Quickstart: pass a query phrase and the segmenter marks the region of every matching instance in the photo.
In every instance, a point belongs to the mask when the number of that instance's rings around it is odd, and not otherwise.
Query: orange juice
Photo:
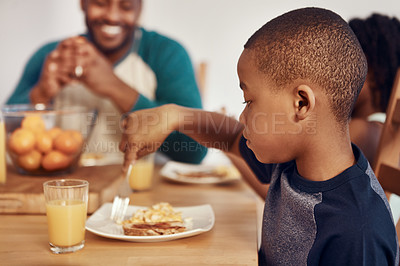
[[[85,232],[85,226],[87,210],[87,206],[85,202],[80,200],[53,200],[46,203],[46,208],[48,224],[49,240],[50,243],[56,246],[65,247],[72,246],[80,243],[84,240]]]
[[[1,116],[0,119],[0,184],[6,182],[6,160],[5,141],[5,129],[4,122],[1,121]]]
[[[133,164],[132,167],[129,177],[129,184],[132,190],[143,190],[150,189],[152,184],[152,180],[154,167],[154,162],[151,160],[139,160]]]

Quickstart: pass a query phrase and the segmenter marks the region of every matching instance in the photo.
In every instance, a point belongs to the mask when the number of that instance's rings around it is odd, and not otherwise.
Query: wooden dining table
[[[0,213],[0,265],[257,265],[258,228],[259,222],[256,220],[260,217],[259,198],[247,184],[241,179],[227,183],[215,184],[191,184],[170,181],[160,176],[159,171],[161,166],[157,166],[154,176],[154,184],[151,190],[138,192],[131,192],[125,182],[121,182],[120,192],[128,192],[132,205],[149,206],[161,202],[168,202],[175,207],[184,207],[207,204],[211,205],[215,215],[215,224],[211,230],[194,236],[167,241],[147,243],[139,242],[131,242],[107,238],[86,231],[85,240],[85,247],[77,252],[57,255],[50,252],[48,241],[47,222],[45,214],[32,214]],[[105,170],[100,172],[108,173],[107,166],[103,166]]]

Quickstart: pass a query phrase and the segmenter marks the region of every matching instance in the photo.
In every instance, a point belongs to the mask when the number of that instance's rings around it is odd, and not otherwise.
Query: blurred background
[[[321,7],[329,9],[339,14],[346,20],[356,17],[364,18],[375,12],[387,15],[400,17],[400,6],[397,0],[366,1],[362,0],[299,0],[295,1],[283,0],[276,1],[254,0],[143,0],[144,7],[140,23],[149,30],[155,30],[179,41],[187,49],[195,67],[203,62],[207,64],[205,84],[204,103],[205,109],[213,111],[225,108],[228,114],[237,118],[242,110],[242,94],[239,88],[236,72],[236,64],[244,45],[247,40],[255,31],[269,20],[292,9],[309,6]],[[0,54],[0,105],[3,105],[17,84],[28,58],[42,45],[50,41],[57,40],[82,33],[85,28],[79,0],[0,0],[0,31],[2,36]]]

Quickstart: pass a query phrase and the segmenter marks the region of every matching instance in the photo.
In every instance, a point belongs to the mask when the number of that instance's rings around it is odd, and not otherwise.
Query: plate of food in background
[[[196,184],[215,184],[226,183],[240,180],[241,176],[239,172],[236,167],[232,164],[191,164],[172,161],[168,161],[163,167],[160,171],[160,175],[170,180],[178,182]]]

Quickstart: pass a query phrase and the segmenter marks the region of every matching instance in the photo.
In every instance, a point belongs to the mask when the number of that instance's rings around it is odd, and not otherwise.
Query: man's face
[[[247,146],[252,150],[259,161],[265,163],[275,163],[286,162],[293,159],[293,147],[296,136],[299,132],[299,127],[293,121],[293,103],[290,90],[274,91],[271,83],[265,79],[265,75],[260,72],[255,65],[255,59],[252,51],[245,49],[240,58],[238,64],[238,74],[240,82],[240,86],[243,92],[246,105],[239,119],[245,126],[243,134],[247,141]]]
[[[138,21],[141,10],[141,0],[82,0],[82,8],[85,14],[85,18],[89,33],[93,39],[95,45],[104,53],[112,53],[131,45],[133,33]]]

